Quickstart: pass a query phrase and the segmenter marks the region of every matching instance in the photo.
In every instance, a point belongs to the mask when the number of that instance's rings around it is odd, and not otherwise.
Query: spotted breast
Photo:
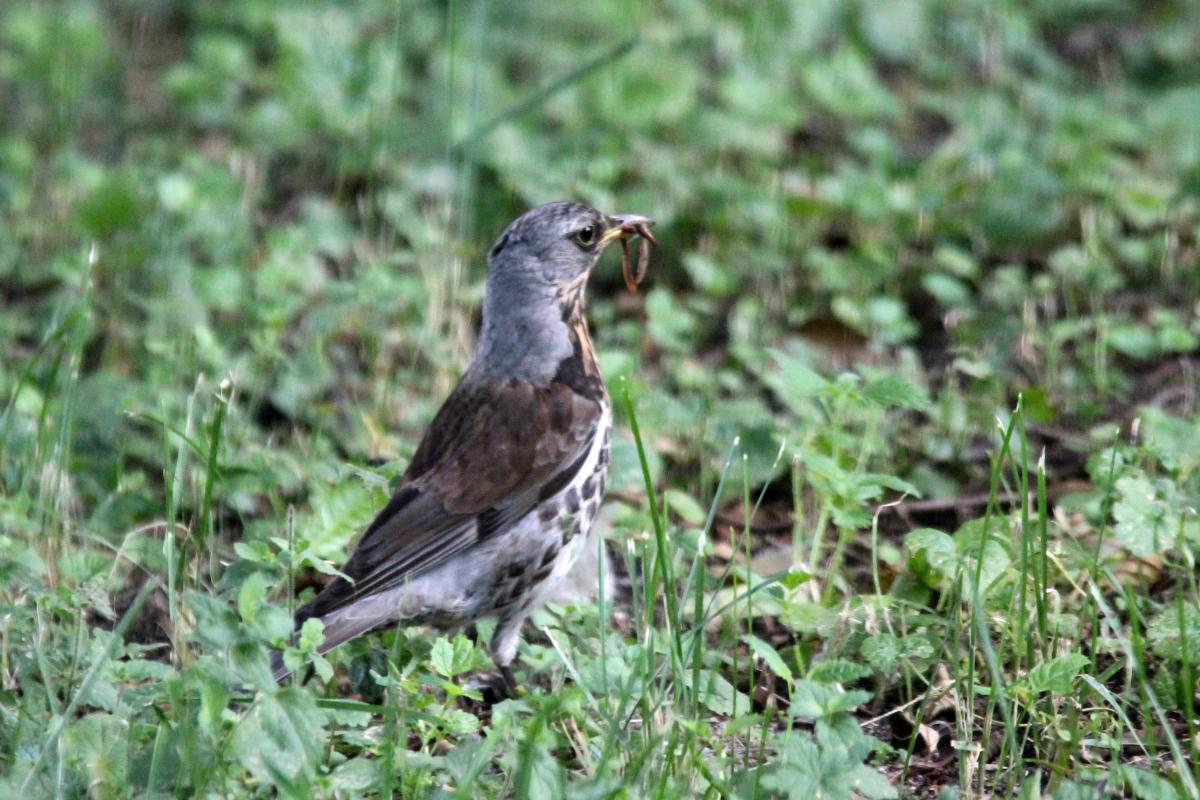
[[[611,408],[606,396],[602,399],[601,414],[592,443],[575,477],[558,493],[542,501],[513,533],[518,537],[536,538],[537,544],[532,547],[514,540],[508,549],[515,554],[536,553],[534,559],[516,556],[509,563],[494,592],[498,622],[491,646],[497,657],[511,659],[518,643],[520,627],[529,614],[542,605],[587,549],[600,546],[592,533],[605,488],[610,459],[612,424]]]

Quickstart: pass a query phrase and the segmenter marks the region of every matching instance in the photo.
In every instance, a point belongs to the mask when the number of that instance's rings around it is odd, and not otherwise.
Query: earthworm
[[[650,231],[650,225],[644,222],[640,222],[632,225],[635,233],[640,237],[638,257],[635,270],[632,261],[628,239],[622,237],[621,242],[623,253],[623,275],[627,288],[636,294],[638,286],[644,278],[648,267],[649,260],[650,246],[658,244]]]

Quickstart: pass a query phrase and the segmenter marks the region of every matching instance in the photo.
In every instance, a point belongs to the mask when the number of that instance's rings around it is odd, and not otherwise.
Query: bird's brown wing
[[[297,614],[297,624],[310,617],[324,615],[434,567],[521,518],[539,502],[563,489],[580,469],[589,450],[601,409],[598,403],[557,382],[539,386],[516,380],[498,384],[462,382],[438,413],[419,446],[401,486],[366,531],[343,570],[352,582],[337,578]]]

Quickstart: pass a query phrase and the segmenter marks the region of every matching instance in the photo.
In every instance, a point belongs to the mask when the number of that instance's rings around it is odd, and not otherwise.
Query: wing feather
[[[342,572],[352,581],[336,578],[309,604],[297,612],[297,625],[312,616],[323,616],[434,568],[522,518],[540,502],[568,485],[586,459],[601,411],[599,404],[559,382],[540,387],[518,380],[499,385],[464,380],[441,408],[416,451],[401,486],[366,531]]]

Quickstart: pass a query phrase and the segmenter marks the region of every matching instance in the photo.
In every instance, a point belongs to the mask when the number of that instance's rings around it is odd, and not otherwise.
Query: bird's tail
[[[355,638],[395,621],[394,607],[382,601],[378,595],[361,599],[347,606],[330,612],[320,617],[324,625],[324,641],[317,648],[318,653],[323,654]],[[281,651],[271,653],[271,665],[275,681],[280,683],[293,672],[284,664]],[[298,637],[298,629],[308,617],[304,608],[296,614],[297,632],[293,637],[293,644]]]

